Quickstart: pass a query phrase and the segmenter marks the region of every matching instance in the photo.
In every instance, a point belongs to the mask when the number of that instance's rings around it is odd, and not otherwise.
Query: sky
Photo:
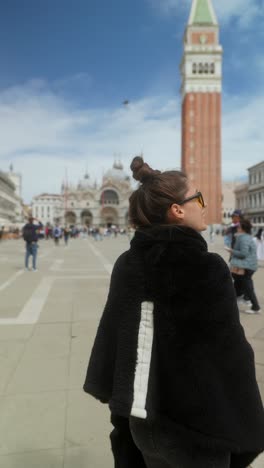
[[[190,14],[191,0],[9,0],[0,3],[0,170],[7,171],[11,163],[23,178],[23,199],[28,204],[33,196],[45,192],[58,193],[67,173],[69,182],[78,183],[87,169],[91,179],[100,183],[103,173],[112,167],[115,158],[121,160],[127,173],[133,156],[143,152],[145,160],[154,168],[163,170],[177,168],[181,166],[181,106],[179,66],[183,51],[182,38]],[[247,168],[264,159],[264,56],[263,52],[264,30],[264,0],[213,0],[220,27],[220,40],[224,50],[223,77],[222,154],[224,180],[236,180],[247,176]],[[125,99],[129,100],[129,106],[122,105]]]

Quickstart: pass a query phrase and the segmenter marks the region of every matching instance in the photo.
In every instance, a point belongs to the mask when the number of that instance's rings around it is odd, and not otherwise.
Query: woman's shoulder
[[[208,252],[207,251],[206,258],[209,269],[212,269],[219,272],[224,272],[222,273],[228,272],[229,274],[229,268],[226,262],[222,256],[216,253]]]
[[[128,262],[129,255],[129,251],[126,251],[122,253],[116,260],[113,267],[113,272],[117,272],[121,270],[127,266]]]

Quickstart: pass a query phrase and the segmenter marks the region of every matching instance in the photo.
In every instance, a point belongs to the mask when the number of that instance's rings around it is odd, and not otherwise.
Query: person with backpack
[[[60,229],[59,225],[56,225],[53,230],[53,236],[55,244],[56,245],[58,246],[59,244],[59,240],[61,236],[61,227]]]
[[[38,246],[38,240],[39,236],[38,235],[39,231],[43,224],[35,218],[29,216],[28,223],[23,227],[22,232],[23,238],[26,243],[25,264],[25,269],[29,272],[29,257],[32,256],[32,269],[35,273],[37,270],[37,266],[36,266]],[[38,224],[34,224],[34,220],[37,221]]]

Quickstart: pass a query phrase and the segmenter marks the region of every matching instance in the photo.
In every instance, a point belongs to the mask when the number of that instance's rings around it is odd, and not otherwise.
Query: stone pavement
[[[51,241],[41,241],[38,259],[39,272],[23,271],[24,241],[3,241],[0,245],[0,453],[0,468],[112,468],[113,464],[108,437],[111,429],[108,409],[81,391],[92,343],[107,295],[111,269],[116,257],[130,245],[126,236],[115,239],[105,239],[101,242],[84,239],[71,240],[67,248],[62,244],[56,248]],[[248,337],[255,351],[258,381],[264,399],[264,314],[257,316],[248,316],[241,313],[241,319]],[[264,310],[264,293],[263,288],[264,268],[260,268],[254,278],[261,305]],[[219,252],[226,258],[222,245],[222,239],[218,238],[209,248]],[[257,468],[264,468],[264,456],[253,465]]]

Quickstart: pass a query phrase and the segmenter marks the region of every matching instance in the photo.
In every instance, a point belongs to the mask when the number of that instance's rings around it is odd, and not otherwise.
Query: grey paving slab
[[[34,330],[32,334],[32,338],[49,336],[47,337],[54,336],[54,334],[57,339],[61,337],[70,337],[71,335],[71,324],[67,323],[40,323],[39,321],[39,323],[35,325]]]
[[[0,394],[3,393],[11,377],[15,370],[20,359],[21,354],[24,348],[24,344],[19,341],[12,342],[10,341],[0,341]]]
[[[93,318],[93,320],[77,321],[73,323],[72,324],[72,334],[79,337],[80,336],[84,336],[88,340],[92,341],[94,337],[91,333],[91,327],[97,328],[99,321],[99,317],[97,318]],[[93,326],[92,324],[93,321]]]
[[[90,444],[89,447],[71,448],[66,448],[65,455],[64,468],[72,468],[76,467],[81,468],[114,468],[114,464],[112,454],[110,450],[109,445],[105,443],[104,445],[100,444]]]
[[[68,374],[68,358],[33,358],[25,358],[21,359],[19,365],[15,371],[6,388],[4,393],[9,395],[12,394],[35,393],[58,390],[67,390]]]
[[[66,392],[51,392],[45,393],[8,396],[0,398],[0,455],[21,453],[29,451],[34,451],[46,449],[62,449],[64,446],[64,440],[66,409]]]
[[[41,451],[30,452],[32,453],[11,454],[13,455],[0,456],[0,467],[3,468],[63,468],[64,454],[62,450],[39,450]],[[71,468],[75,467],[73,465]]]
[[[73,390],[78,390],[82,389],[86,374],[87,368],[88,359],[90,354],[89,350],[86,354],[85,352],[82,356],[71,356],[70,361],[69,377],[68,384],[68,389]]]
[[[108,444],[109,433],[110,433],[112,427],[109,421],[110,417],[108,408],[80,390],[75,391],[73,390],[68,393],[67,423],[66,430],[66,440],[65,438],[66,447],[72,447],[89,446],[97,444],[102,447]]]
[[[64,358],[68,357],[70,350],[71,340],[71,336],[62,336],[62,335],[58,338],[55,334],[47,335],[36,335],[34,334],[27,343],[25,347],[23,358],[24,360],[41,359],[46,358],[44,359]]]
[[[44,307],[39,319],[39,323],[44,323],[49,324],[53,323],[55,324],[60,322],[63,323],[67,322],[71,324],[72,316],[73,305],[71,301],[60,304],[60,307],[58,311],[58,299],[48,300]]]
[[[15,283],[15,287],[19,290],[19,295],[9,293],[11,288],[13,292],[13,283],[3,291],[1,291],[1,299],[0,318],[16,317],[21,309],[26,303],[30,298],[32,294],[32,290],[37,286],[39,282],[39,278],[38,274],[28,272],[18,277]],[[30,274],[30,281],[28,280],[27,275]]]
[[[32,325],[21,325],[17,326],[9,325],[1,326],[0,324],[0,341],[15,341],[20,340],[24,341],[28,339],[32,334],[34,330],[34,326]]]

